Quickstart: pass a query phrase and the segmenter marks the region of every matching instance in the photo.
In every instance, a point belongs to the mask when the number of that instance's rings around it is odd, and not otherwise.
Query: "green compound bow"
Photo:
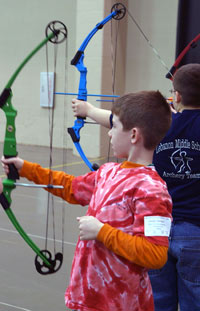
[[[6,118],[6,127],[3,153],[5,158],[16,157],[17,155],[17,150],[15,120],[17,114],[17,110],[13,107],[11,102],[12,94],[11,87],[18,75],[29,60],[49,41],[55,44],[63,42],[67,36],[67,29],[65,25],[59,21],[52,21],[47,25],[46,30],[46,38],[27,56],[14,73],[6,85],[5,88],[0,96],[0,108],[4,111]],[[42,250],[32,241],[24,230],[19,223],[11,209],[11,192],[16,186],[16,179],[19,179],[19,175],[17,169],[12,163],[9,167],[9,173],[7,177],[3,182],[3,191],[0,197],[0,202],[8,217],[16,229],[25,241],[33,250],[36,254],[35,262],[36,270],[41,274],[49,274],[57,272],[60,268],[62,264],[63,258],[63,253],[56,253],[53,259],[50,250]],[[46,186],[52,188],[55,186],[49,185]]]

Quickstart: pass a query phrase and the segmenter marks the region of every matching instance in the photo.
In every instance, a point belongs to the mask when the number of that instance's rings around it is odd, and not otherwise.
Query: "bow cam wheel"
[[[125,16],[126,12],[126,8],[123,4],[119,3],[115,3],[117,4],[113,5],[112,10],[111,8],[111,13],[115,11],[118,13],[114,16],[113,15],[113,19],[120,20]]]
[[[47,38],[52,32],[56,35],[53,38],[49,39],[49,41],[55,44],[57,44],[63,42],[67,37],[67,29],[65,25],[62,22],[58,21],[51,21],[47,26],[45,32]]]

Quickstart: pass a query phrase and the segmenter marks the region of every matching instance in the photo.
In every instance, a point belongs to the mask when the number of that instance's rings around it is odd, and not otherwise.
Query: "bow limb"
[[[120,20],[124,17],[126,13],[126,9],[124,5],[120,3],[118,3],[113,6],[109,15],[96,25],[83,41],[79,49],[76,53],[74,57],[71,61],[71,65],[75,66],[79,72],[80,76],[78,94],[78,99],[85,101],[87,100],[87,69],[84,63],[84,52],[88,44],[97,31],[103,28],[104,25],[112,19]],[[85,163],[91,171],[98,169],[98,164],[93,164],[89,161],[84,152],[80,144],[80,131],[84,126],[85,122],[83,118],[77,117],[72,127],[67,129],[69,133],[76,148],[79,154]]]
[[[189,42],[189,43],[178,56],[173,65],[169,71],[166,76],[166,78],[168,78],[172,80],[173,80],[173,77],[178,68],[179,65],[181,61],[186,54],[191,48],[195,48],[196,46],[197,41],[200,39],[200,34],[198,34],[194,39]]]
[[[49,23],[46,29],[46,38],[27,56],[14,73],[6,85],[0,97],[0,108],[4,111],[6,118],[6,127],[4,143],[3,153],[6,158],[13,157],[17,156],[17,149],[16,134],[15,119],[17,114],[17,110],[13,106],[11,101],[12,99],[12,94],[11,87],[19,74],[28,61],[49,41],[56,43],[60,43],[66,38],[67,34],[67,30],[64,24],[57,21]],[[17,170],[14,165],[9,165],[9,173],[7,177],[3,182],[3,191],[0,197],[0,202],[8,217],[16,229],[24,240],[33,250],[36,254],[35,265],[38,272],[42,274],[48,274],[56,272],[60,268],[62,264],[63,255],[59,253],[55,255],[55,259],[51,259],[51,253],[47,250],[42,250],[31,240],[27,234],[20,225],[10,207],[12,202],[11,197],[11,193],[15,186],[16,179],[19,179],[19,175]],[[57,24],[61,25],[61,30],[57,29]],[[58,37],[60,33],[63,37],[61,41]],[[47,34],[50,28],[51,33]]]
[[[8,179],[3,181],[3,192],[1,195],[0,200],[1,204],[7,215],[10,220],[16,229],[22,237],[26,242],[33,250],[43,261],[46,266],[50,268],[51,267],[51,263],[49,261],[41,252],[39,248],[29,237],[23,229],[17,220],[15,216],[10,207],[11,203],[12,203],[11,196],[11,192],[15,187],[14,182]]]

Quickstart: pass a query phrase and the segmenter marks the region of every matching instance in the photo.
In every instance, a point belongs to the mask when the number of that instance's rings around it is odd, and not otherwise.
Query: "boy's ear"
[[[131,143],[134,144],[140,139],[141,135],[139,128],[134,128],[132,129],[131,138]]]

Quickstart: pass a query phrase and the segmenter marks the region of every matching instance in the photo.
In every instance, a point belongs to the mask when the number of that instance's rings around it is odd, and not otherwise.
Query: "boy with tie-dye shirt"
[[[78,217],[80,233],[76,248],[72,266],[70,282],[65,295],[66,306],[71,309],[86,311],[154,311],[154,306],[151,286],[148,275],[148,269],[154,269],[161,268],[167,260],[168,238],[171,221],[171,211],[172,203],[164,181],[160,178],[152,164],[153,151],[168,129],[171,122],[171,114],[168,104],[160,92],[144,91],[125,95],[115,101],[112,108],[113,118],[113,126],[109,133],[114,154],[119,158],[125,158],[124,163],[108,163],[101,166],[97,171],[88,173],[84,176],[74,177],[63,172],[51,171],[54,185],[63,185],[65,189],[53,189],[49,190],[54,194],[73,204],[89,205],[86,216]],[[25,161],[19,158],[2,160],[6,172],[8,172],[7,164],[11,162],[15,164],[21,176],[37,183],[49,183],[49,171],[36,164]]]

